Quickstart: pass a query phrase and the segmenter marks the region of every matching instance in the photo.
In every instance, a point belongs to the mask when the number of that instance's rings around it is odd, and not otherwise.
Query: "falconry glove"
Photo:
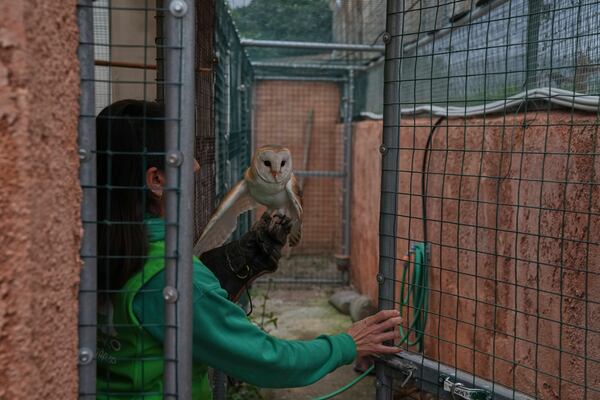
[[[264,213],[259,220],[253,225],[252,229],[237,240],[203,253],[199,258],[217,277],[221,285],[228,293],[230,300],[237,301],[245,288],[257,278],[266,273],[273,272],[277,270],[282,248],[285,244],[291,229],[291,221],[288,217],[277,214],[271,217],[268,213]]]

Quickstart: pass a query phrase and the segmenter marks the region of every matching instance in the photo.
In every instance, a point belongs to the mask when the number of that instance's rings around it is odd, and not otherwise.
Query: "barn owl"
[[[291,218],[292,224],[290,235],[288,239],[290,246],[296,246],[301,238],[302,212],[302,196],[300,188],[292,172],[292,158],[289,150],[285,147],[273,145],[267,145],[257,149],[253,155],[250,167],[244,172],[244,178],[229,191],[211,217],[199,240],[194,247],[194,254],[199,255],[206,251],[219,246],[223,244],[235,229],[238,215],[244,212],[255,208],[260,204],[266,206],[269,213],[278,212]]]

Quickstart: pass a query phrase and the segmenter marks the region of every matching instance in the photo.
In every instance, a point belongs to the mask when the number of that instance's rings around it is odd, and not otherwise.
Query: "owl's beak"
[[[272,177],[276,179],[279,173],[276,171],[271,171],[271,175],[274,176]]]

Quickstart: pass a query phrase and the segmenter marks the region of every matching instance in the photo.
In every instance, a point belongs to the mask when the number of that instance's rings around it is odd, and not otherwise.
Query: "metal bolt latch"
[[[172,0],[169,6],[169,12],[176,17],[182,17],[187,13],[188,7],[186,2],[182,0]]]
[[[385,281],[385,277],[380,273],[378,273],[376,278],[379,284],[381,284]]]
[[[83,347],[79,349],[78,354],[78,360],[80,365],[86,365],[91,363],[93,359],[93,352],[90,348]]]
[[[388,44],[391,40],[391,34],[388,32],[384,32],[382,36],[382,39],[385,44]]]
[[[177,167],[181,165],[183,161],[183,154],[179,151],[173,151],[168,153],[166,157],[166,161],[168,165],[173,167]]]
[[[388,149],[383,143],[379,148],[379,152],[383,155],[387,154],[388,150]]]
[[[461,383],[453,381],[453,378],[447,375],[441,374],[439,377],[439,383],[443,385],[444,391],[449,392],[452,399],[477,400],[492,400],[492,394],[488,390],[467,388]]]
[[[177,301],[178,297],[178,292],[174,287],[170,286],[166,286],[163,290],[163,297],[167,303],[173,303]]]
[[[413,374],[413,369],[409,370],[407,375],[406,377],[400,385],[401,388],[404,388],[411,378],[412,378]]]

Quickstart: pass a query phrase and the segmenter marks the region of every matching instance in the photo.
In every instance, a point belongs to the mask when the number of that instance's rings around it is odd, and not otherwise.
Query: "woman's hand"
[[[397,310],[382,310],[376,314],[354,323],[347,333],[352,337],[355,343],[357,352],[357,358],[375,355],[399,353],[401,349],[397,347],[384,345],[383,342],[389,341],[400,338],[400,334],[398,326],[403,321]]]

